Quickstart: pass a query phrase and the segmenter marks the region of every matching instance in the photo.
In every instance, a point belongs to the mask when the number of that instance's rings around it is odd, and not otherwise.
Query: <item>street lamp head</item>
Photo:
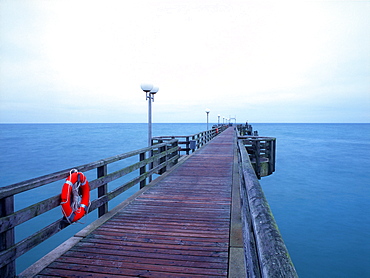
[[[148,83],[142,83],[141,85],[141,89],[145,92],[149,92],[153,89],[153,85]]]
[[[159,88],[157,87],[152,87],[151,91],[150,89],[150,94],[156,94],[158,92]]]
[[[210,113],[210,109],[208,108],[207,107],[205,111],[207,114]]]

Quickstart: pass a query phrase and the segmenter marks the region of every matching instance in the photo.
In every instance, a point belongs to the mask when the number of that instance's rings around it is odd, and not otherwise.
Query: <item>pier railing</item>
[[[174,139],[178,139],[179,150],[180,154],[184,154],[188,155],[193,152],[200,148],[216,136],[229,127],[226,125],[221,125],[214,127],[210,130],[205,131],[195,134],[183,136],[163,136],[153,137],[152,144],[162,143],[163,142]]]
[[[248,124],[239,124],[241,125],[237,125],[237,129],[238,129],[240,135],[245,136],[252,135],[253,129],[252,125]]]
[[[263,176],[271,175],[275,171],[276,153],[276,138],[271,137],[251,136],[239,136],[238,138],[247,150],[252,165],[259,180]]]
[[[135,185],[140,183],[140,187],[144,187],[153,174],[165,171],[166,167],[176,164],[179,158],[178,145],[178,139],[171,139],[155,145],[151,147],[144,148],[97,161],[87,164],[75,167],[78,171],[85,172],[96,169],[96,179],[89,181],[90,186],[90,190],[97,189],[97,198],[91,201],[89,208],[89,212],[98,209],[98,218],[108,212],[108,202]],[[63,217],[46,226],[37,232],[18,242],[15,241],[15,228],[19,225],[51,210],[60,205],[60,194],[51,197],[37,203],[28,206],[15,212],[15,195],[40,187],[50,185],[51,183],[60,181],[61,186],[69,175],[69,169],[0,188],[0,277],[14,277],[16,273],[15,266],[15,260],[22,255],[68,226],[71,225]],[[127,160],[126,166],[135,157],[137,158],[136,162],[119,170],[109,173],[107,166],[115,162]],[[135,177],[128,181],[124,180],[122,185],[115,188],[108,192],[108,183],[123,177],[134,172]]]
[[[90,191],[97,189],[97,198],[91,201],[88,212],[98,209],[98,217],[102,216],[108,212],[108,202],[139,183],[141,188],[151,181],[154,174],[161,174],[177,163],[181,152],[188,154],[200,148],[227,128],[227,126],[218,126],[210,130],[187,136],[164,136],[152,138],[152,146],[133,151],[72,168],[85,173],[96,169],[96,179],[89,181]],[[22,255],[70,225],[63,217],[59,219],[24,239],[17,242],[15,240],[15,230],[19,225],[60,206],[60,194],[48,198],[19,210],[15,211],[15,196],[21,193],[57,182],[64,184],[63,180],[69,176],[70,169],[61,171],[0,188],[0,277],[14,277],[16,273],[15,260]],[[124,167],[108,174],[108,165],[121,161],[126,162]],[[108,192],[108,184],[121,178],[123,184],[113,189]],[[131,172],[135,177],[130,176],[131,180],[127,181],[128,176]],[[136,163],[129,162],[136,157]]]
[[[245,137],[239,137],[238,142],[239,172],[241,184],[241,193],[243,230],[245,258],[247,277],[298,277],[296,271],[289,255],[270,208],[262,189],[255,171],[251,163],[250,157],[245,146]]]
[[[247,124],[243,125],[237,125],[238,139],[242,139],[242,143],[243,143],[249,155],[250,161],[253,167],[258,178],[259,179],[264,176],[270,175],[275,171],[276,153],[276,138],[270,137],[266,137],[258,136],[258,131],[254,131],[251,125]]]

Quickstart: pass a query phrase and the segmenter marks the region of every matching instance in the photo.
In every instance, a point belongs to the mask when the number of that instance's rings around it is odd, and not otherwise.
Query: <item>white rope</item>
[[[77,182],[73,184],[72,189],[72,194],[71,207],[73,212],[79,212],[80,205],[81,201],[78,190],[81,184],[80,182]]]

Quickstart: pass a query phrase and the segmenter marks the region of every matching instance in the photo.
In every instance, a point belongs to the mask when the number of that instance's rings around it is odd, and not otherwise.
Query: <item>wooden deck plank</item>
[[[189,157],[181,166],[177,168],[155,186],[136,198],[132,203],[127,206],[43,270],[38,277],[83,277],[87,276],[100,277],[226,277],[228,272],[231,195],[231,191],[234,155],[233,150],[233,130],[229,129],[217,137],[204,147]]]
[[[118,260],[121,264],[128,263],[153,264],[164,266],[168,266],[189,267],[199,268],[210,267],[214,269],[223,269],[226,267],[227,263],[220,261],[216,262],[208,260],[190,260],[180,259],[179,256],[167,255],[166,257],[160,256],[154,258],[147,256],[142,256],[138,253],[135,254],[131,253],[129,257],[125,254],[121,254],[117,252],[113,254],[108,254],[105,252],[95,253],[97,252],[82,252],[80,250],[76,251],[68,251],[68,257],[69,261],[73,258],[78,258],[77,260],[81,262],[85,261],[89,263],[92,261],[98,264],[102,261],[117,262]]]
[[[212,264],[203,263],[197,266],[189,267],[187,263],[180,265],[171,265],[171,260],[160,260],[147,262],[147,259],[143,258],[131,258],[126,260],[121,257],[117,258],[114,260],[110,259],[92,258],[77,258],[70,256],[63,256],[51,265],[53,268],[70,269],[72,264],[76,264],[78,261],[78,270],[84,269],[93,272],[102,273],[102,269],[105,274],[108,268],[108,273],[117,274],[121,273],[125,275],[129,269],[143,271],[155,271],[184,274],[201,274],[210,276],[211,275],[215,276],[226,275],[227,270],[216,268],[218,269],[212,268]],[[57,266],[58,262],[60,266]]]
[[[209,252],[203,252],[203,255],[199,255],[199,251],[192,251],[190,250],[187,252],[183,250],[181,251],[170,249],[157,249],[145,247],[125,247],[124,249],[120,247],[116,248],[112,245],[107,246],[103,244],[95,244],[90,246],[79,246],[78,249],[79,252],[87,254],[96,254],[113,255],[133,257],[152,258],[158,258],[165,259],[170,257],[171,258],[178,261],[182,261],[182,260],[195,262],[196,261],[208,262],[219,263],[224,263],[224,257],[220,256],[220,252],[215,252],[214,256],[209,256]],[[227,251],[223,254],[227,256]]]
[[[89,239],[89,243],[93,244],[94,243],[100,243],[105,244],[108,246],[112,245],[121,246],[122,248],[129,247],[138,247],[151,248],[162,249],[175,250],[181,252],[191,251],[200,252],[208,252],[208,255],[203,255],[206,256],[216,254],[224,252],[227,252],[227,248],[225,246],[215,245],[210,246],[210,245],[206,246],[202,245],[199,246],[195,245],[191,245],[179,244],[175,242],[167,242],[163,243],[146,240],[142,240],[138,239],[135,241],[124,241],[110,238],[106,239],[107,238],[99,236],[95,236]]]
[[[67,269],[64,264],[58,263],[53,264],[54,267],[50,267],[43,272],[43,274],[35,276],[38,278],[51,277],[57,277],[56,273],[62,277],[74,277],[78,278],[85,277],[111,278],[126,277],[150,277],[173,278],[199,278],[210,277],[206,275],[202,274],[175,273],[165,272],[142,269],[115,269],[110,267],[98,266],[97,267],[91,266],[82,267],[78,264],[69,264]],[[214,277],[221,277],[224,275],[214,275]]]

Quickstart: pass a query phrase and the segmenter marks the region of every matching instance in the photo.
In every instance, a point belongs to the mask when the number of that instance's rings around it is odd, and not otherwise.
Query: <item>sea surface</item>
[[[370,277],[370,124],[273,124],[251,123],[254,130],[258,130],[260,136],[277,137],[277,152],[276,171],[272,176],[262,178],[260,182],[295,266],[300,277]],[[4,186],[98,160],[144,147],[147,143],[147,124],[0,124],[0,159],[1,181],[0,186]],[[21,271],[97,218],[95,211],[82,219],[84,224],[79,223],[72,225],[24,255],[17,261],[17,272]],[[62,182],[58,182],[21,194],[15,197],[16,210],[38,201],[60,193]],[[195,124],[153,124],[153,136],[172,135],[189,135],[206,130],[206,124]],[[20,240],[62,216],[61,211],[57,208],[16,228],[16,241]],[[137,185],[109,205],[111,208],[138,190]],[[95,173],[86,173],[88,179],[95,179]]]

